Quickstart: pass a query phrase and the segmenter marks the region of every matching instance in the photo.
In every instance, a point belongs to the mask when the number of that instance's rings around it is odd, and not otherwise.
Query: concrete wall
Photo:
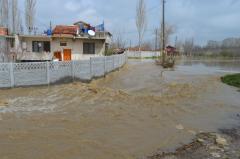
[[[22,50],[28,52],[32,52],[32,41],[47,41],[51,42],[51,39],[46,37],[47,38],[39,37],[37,38],[32,39],[34,38],[20,38],[20,44],[22,48]],[[26,50],[23,49],[23,44],[26,43]]]
[[[85,81],[90,80],[96,77],[100,77],[105,75],[108,73],[121,67],[126,63],[127,59],[126,53],[121,55],[115,55],[107,57],[103,56],[104,57],[95,57],[88,60],[69,61],[63,62],[49,62],[27,63],[0,63],[0,88],[6,88],[24,86],[46,85],[62,81],[62,80],[69,79],[72,81],[76,80],[76,79]]]
[[[141,51],[141,53],[137,51],[128,51],[126,52],[128,57],[131,58],[149,58],[156,57],[160,56],[160,52],[148,51]]]

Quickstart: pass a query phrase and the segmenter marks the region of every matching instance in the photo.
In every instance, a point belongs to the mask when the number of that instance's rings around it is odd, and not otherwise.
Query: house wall
[[[5,48],[6,39],[5,38],[1,38],[0,36],[0,62],[4,62],[5,60],[6,49]]]
[[[12,47],[11,49],[10,40],[9,38],[1,37],[0,35],[0,63],[12,62],[16,61],[14,59],[13,52],[14,54],[14,51],[10,51],[14,49]]]
[[[72,60],[88,59],[91,57],[101,56],[104,55],[105,49],[105,40],[93,40],[77,39],[61,38],[56,38],[52,39],[46,38],[42,37],[44,38],[32,38],[26,37],[28,38],[21,38],[21,44],[23,48],[23,42],[27,43],[26,44],[26,50],[23,49],[24,52],[32,52],[32,41],[50,41],[51,43],[51,51],[52,53],[57,52],[59,51],[63,53],[63,50],[66,49],[71,49],[72,51]],[[95,42],[95,55],[83,55],[83,43],[86,42]],[[60,42],[66,42],[67,44],[67,46],[60,46]]]
[[[64,49],[71,49],[72,51],[72,60],[89,59],[91,57],[100,56],[104,55],[105,49],[105,44],[104,40],[93,40],[75,39],[54,39],[51,44],[52,53],[53,52],[59,51],[63,52]],[[83,43],[86,42],[95,42],[95,55],[83,55]],[[67,42],[67,46],[60,46],[60,42]]]
[[[43,38],[40,37],[36,38],[32,39],[34,38],[30,38],[26,37],[28,38],[21,38],[20,41],[21,41],[20,45],[22,45],[22,49],[23,51],[28,52],[32,52],[32,42],[35,41],[51,41],[51,39],[49,38],[45,38],[41,37]],[[23,43],[26,43],[26,49],[24,51],[23,45]]]
[[[53,54],[48,52],[39,53],[37,52],[32,52],[32,42],[35,41],[47,41],[51,42],[51,39],[47,37],[33,37],[35,38],[28,37],[24,37],[18,38],[20,37],[15,37],[15,52],[17,52],[17,60],[24,61],[22,60],[29,61],[33,61],[31,60],[38,61],[51,61],[53,58]]]
[[[160,52],[150,51],[141,51],[141,53],[138,51],[127,51],[127,56],[130,58],[151,58],[161,56],[161,53]]]

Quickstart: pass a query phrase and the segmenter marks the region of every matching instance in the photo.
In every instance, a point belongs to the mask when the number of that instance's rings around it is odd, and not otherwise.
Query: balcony
[[[91,36],[87,33],[83,33],[83,32],[79,34],[80,35],[75,38],[84,38],[99,39],[104,39],[104,40],[111,37],[111,34],[108,32],[96,32],[95,36]]]
[[[20,61],[51,61],[53,58],[53,53],[47,52],[35,53],[37,52],[24,52],[22,53],[18,53],[17,56],[17,60]]]

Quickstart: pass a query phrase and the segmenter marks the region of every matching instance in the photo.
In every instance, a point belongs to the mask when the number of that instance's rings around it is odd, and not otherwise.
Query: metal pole
[[[165,61],[165,2],[167,1],[163,0],[162,1],[162,62],[164,65]]]

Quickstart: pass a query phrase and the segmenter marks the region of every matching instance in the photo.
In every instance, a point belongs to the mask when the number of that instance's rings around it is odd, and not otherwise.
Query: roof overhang
[[[15,37],[14,36],[6,35],[0,35],[0,38],[10,39],[14,39]]]
[[[20,38],[36,38],[37,39],[38,38],[49,39],[50,41],[51,37],[52,36],[40,35],[19,35]]]
[[[70,38],[71,39],[75,37],[74,35],[66,34],[54,34],[50,37],[55,38]]]

